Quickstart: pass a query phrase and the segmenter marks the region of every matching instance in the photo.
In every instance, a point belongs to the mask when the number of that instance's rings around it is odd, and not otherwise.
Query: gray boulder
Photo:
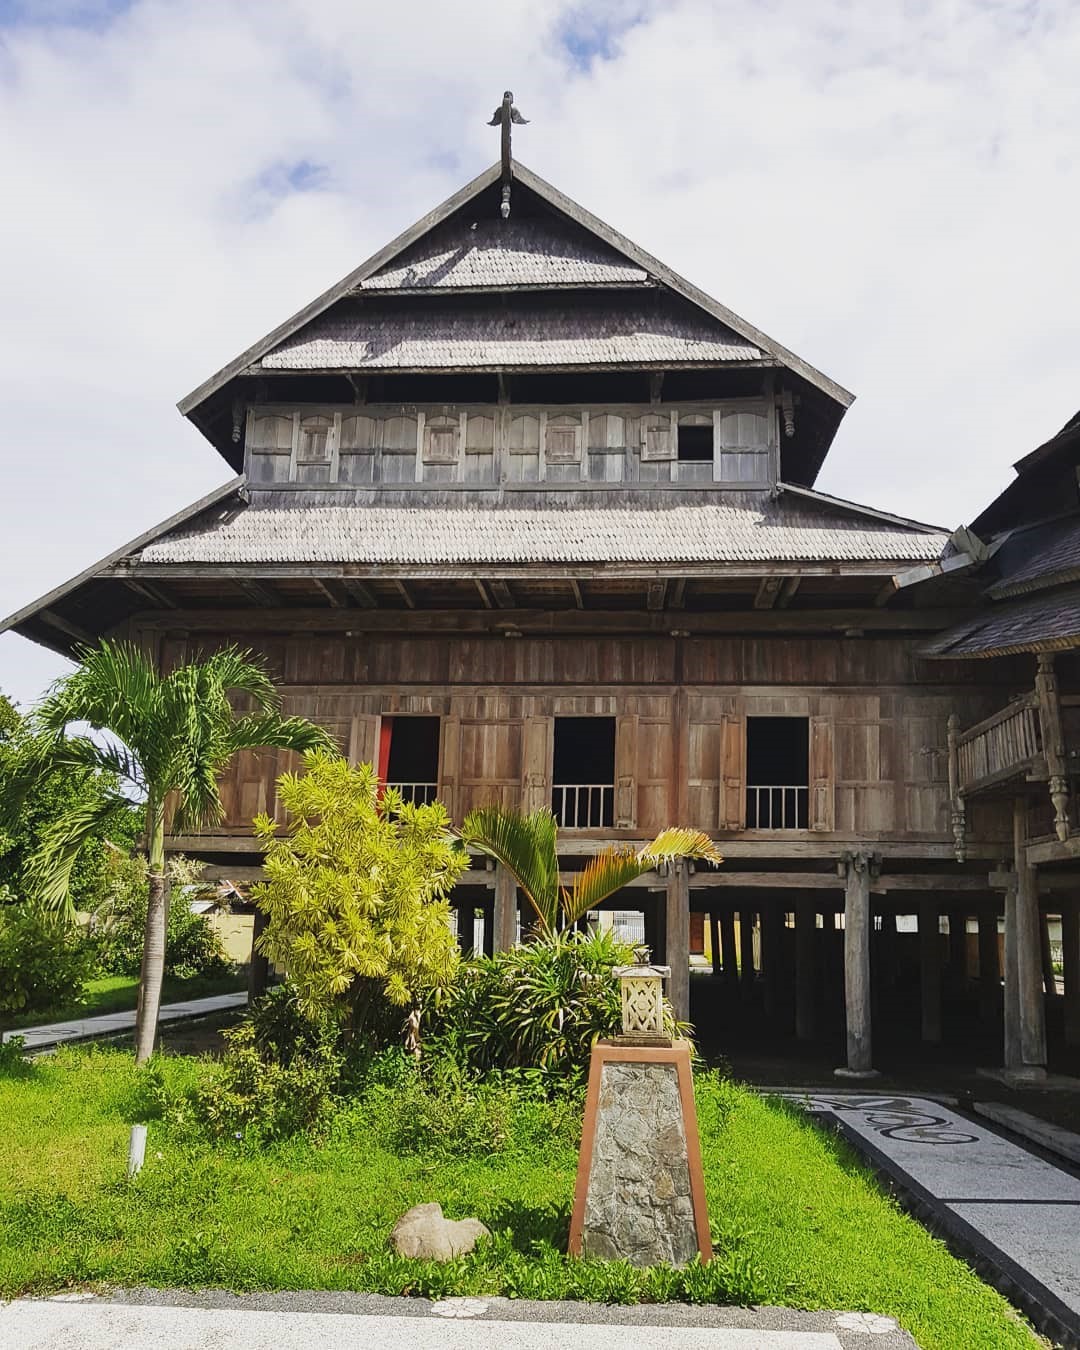
[[[479,1238],[491,1235],[485,1225],[475,1218],[468,1218],[456,1221],[445,1219],[439,1203],[425,1203],[413,1207],[398,1220],[391,1233],[390,1242],[397,1254],[408,1258],[444,1261],[471,1252]]]

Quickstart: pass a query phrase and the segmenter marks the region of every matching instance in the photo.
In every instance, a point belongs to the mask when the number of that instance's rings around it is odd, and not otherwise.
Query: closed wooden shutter
[[[554,718],[547,716],[531,716],[525,719],[522,761],[522,810],[528,814],[551,804],[551,783]]]
[[[376,715],[357,714],[352,717],[350,729],[348,754],[349,762],[353,766],[363,763],[375,763],[378,752],[380,717]]]
[[[438,799],[443,802],[452,819],[460,823],[458,812],[458,785],[461,743],[461,725],[459,717],[451,716],[442,719],[440,730],[439,775]]]
[[[724,714],[720,727],[719,802],[718,827],[725,830],[745,830],[746,810],[745,778],[746,774],[746,721],[742,715],[736,713]]]
[[[816,716],[810,718],[809,781],[809,829],[817,831],[832,831],[835,827],[835,809],[834,732],[832,720],[828,717]]]
[[[621,829],[634,829],[637,824],[637,763],[638,717],[633,714],[625,714],[617,718],[615,756],[615,827]]]

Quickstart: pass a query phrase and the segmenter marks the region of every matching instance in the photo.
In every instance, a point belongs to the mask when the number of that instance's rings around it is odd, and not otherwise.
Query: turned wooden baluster
[[[1042,654],[1037,657],[1037,671],[1035,684],[1044,752],[1049,778],[1049,791],[1055,814],[1055,827],[1058,838],[1063,842],[1069,838],[1068,804],[1069,798],[1065,747],[1055,668],[1052,655]]]
[[[948,786],[950,805],[950,819],[954,841],[955,855],[958,862],[966,861],[966,824],[964,800],[959,787],[958,751],[959,731],[959,718],[954,712],[948,719],[947,739],[948,755]]]

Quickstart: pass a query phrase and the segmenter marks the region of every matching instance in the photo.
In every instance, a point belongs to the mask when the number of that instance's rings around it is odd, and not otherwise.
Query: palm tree
[[[554,939],[619,889],[660,864],[683,859],[698,859],[719,865],[723,860],[714,842],[703,832],[681,828],[668,828],[641,849],[606,847],[575,874],[571,889],[560,884],[557,845],[558,825],[551,810],[543,808],[528,815],[497,806],[476,808],[466,817],[461,834],[464,843],[490,856],[510,871],[535,913],[540,937]]]
[[[59,818],[43,839],[33,865],[39,899],[47,907],[70,910],[69,886],[73,864],[83,843],[107,827],[110,817],[142,798],[149,874],[148,906],[136,1025],[136,1064],[144,1063],[153,1053],[164,969],[167,905],[164,853],[167,803],[175,807],[174,824],[183,831],[219,821],[224,813],[217,780],[235,753],[248,748],[338,749],[329,734],[304,718],[281,716],[279,695],[264,666],[251,653],[230,647],[161,675],[140,648],[127,643],[105,641],[81,651],[79,669],[55,683],[33,715],[38,760],[99,768],[116,776],[117,789],[85,807]],[[107,743],[67,734],[72,723],[84,723],[108,736]],[[229,695],[245,696],[255,710],[239,715],[232,706]]]

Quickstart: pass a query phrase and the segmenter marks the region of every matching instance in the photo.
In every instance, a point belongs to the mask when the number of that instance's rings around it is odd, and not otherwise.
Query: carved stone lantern
[[[617,967],[615,973],[620,980],[622,1021],[622,1034],[616,1038],[616,1043],[632,1045],[670,1045],[671,1041],[664,1030],[663,980],[670,976],[670,966],[651,965],[649,947],[642,946],[635,948],[636,965]]]
[[[665,1034],[663,986],[671,967],[651,964],[648,946],[635,949],[636,964],[615,968],[620,984],[621,1034],[593,1046],[569,1244],[570,1254],[626,1260],[639,1267],[659,1264],[682,1265],[697,1255],[709,1261],[711,1252],[688,1042]]]

